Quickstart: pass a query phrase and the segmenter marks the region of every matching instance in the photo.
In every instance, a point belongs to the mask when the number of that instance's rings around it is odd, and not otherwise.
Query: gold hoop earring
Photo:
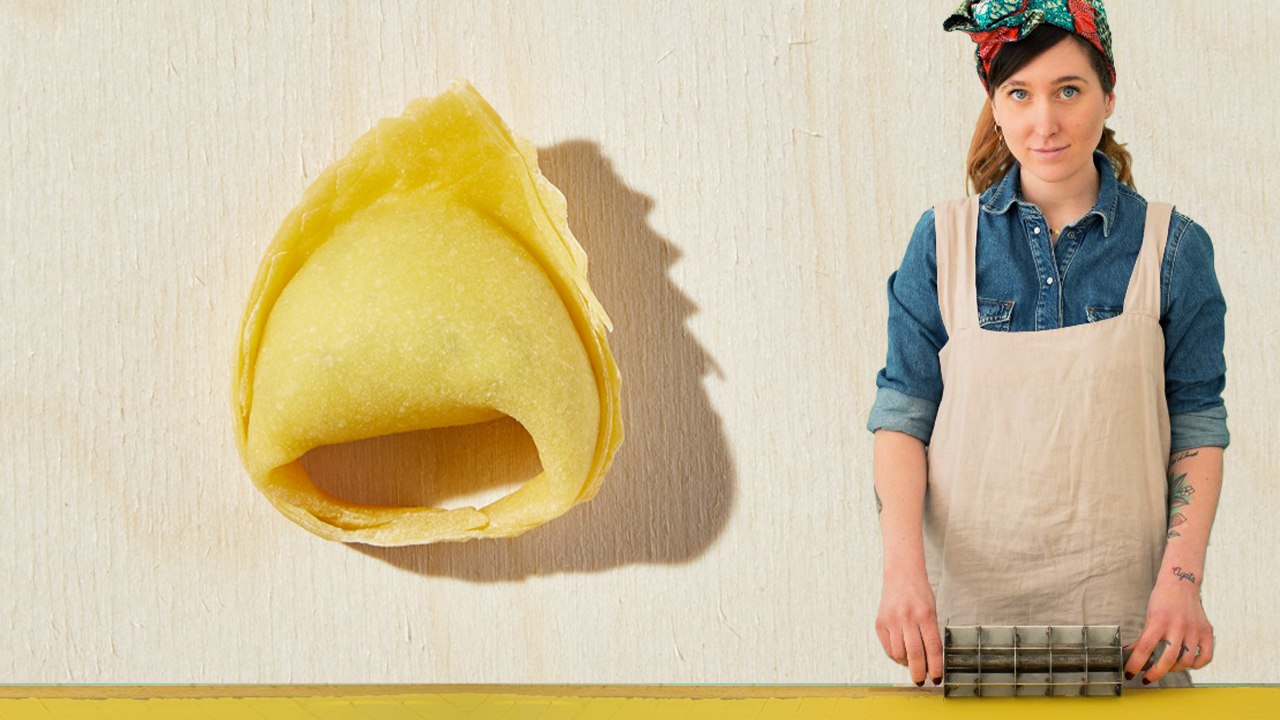
[[[999,140],[1000,144],[1005,144],[1005,141],[1002,130],[999,125],[995,125],[995,130]]]

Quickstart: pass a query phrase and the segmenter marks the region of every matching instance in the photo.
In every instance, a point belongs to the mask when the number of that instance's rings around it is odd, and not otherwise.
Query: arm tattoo
[[[1174,528],[1186,522],[1186,517],[1177,509],[1189,505],[1196,489],[1186,481],[1186,473],[1181,473],[1173,476],[1170,486],[1168,501],[1169,515],[1169,527],[1167,539],[1181,536]]]
[[[877,490],[873,486],[873,492],[875,493],[875,497],[877,513],[879,515],[881,514],[883,507],[882,502]]]
[[[1188,450],[1180,453],[1176,456],[1174,458],[1170,464],[1171,466],[1186,458],[1198,456],[1198,450]]]
[[[1180,578],[1178,579],[1189,581],[1194,585],[1196,582],[1196,576],[1192,573],[1183,573],[1181,567],[1175,567],[1173,570],[1175,575]]]

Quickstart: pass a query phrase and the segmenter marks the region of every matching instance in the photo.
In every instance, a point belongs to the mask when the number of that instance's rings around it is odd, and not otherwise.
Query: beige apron
[[[939,353],[944,389],[929,447],[924,527],[927,569],[935,593],[939,625],[1044,625],[1119,624],[1125,646],[1139,638],[1167,539],[1166,473],[1171,445],[1164,383],[1164,339],[1160,323],[1160,272],[1172,206],[1149,203],[1143,243],[1128,285],[1122,313],[1110,319],[1044,331],[1008,332],[983,330],[979,325],[976,288],[977,196],[937,206],[937,292],[949,340]],[[1169,673],[1160,686],[1188,686],[1188,673]]]

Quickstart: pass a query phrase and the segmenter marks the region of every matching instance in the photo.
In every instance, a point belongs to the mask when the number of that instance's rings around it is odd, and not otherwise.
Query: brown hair
[[[1100,80],[1104,94],[1109,94],[1115,90],[1105,56],[1081,37],[1055,26],[1042,24],[1024,39],[1002,45],[991,64],[988,79],[988,94],[974,132],[967,163],[968,179],[975,193],[981,193],[1001,179],[1016,161],[997,133],[991,104],[996,89],[1015,73],[1036,57],[1066,38],[1071,38],[1084,48],[1092,66]],[[1097,147],[1111,161],[1118,181],[1133,188],[1132,159],[1124,145],[1116,142],[1113,129],[1105,127]]]

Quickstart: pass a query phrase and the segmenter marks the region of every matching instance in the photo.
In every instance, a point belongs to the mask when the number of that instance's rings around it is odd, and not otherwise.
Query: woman
[[[979,196],[938,206],[923,214],[900,267],[889,279],[889,347],[867,428],[875,433],[874,476],[884,544],[884,588],[876,628],[886,654],[909,668],[914,683],[942,682],[941,625],[1121,625],[1127,685],[1190,686],[1188,672],[1212,661],[1214,637],[1199,598],[1205,554],[1221,484],[1222,454],[1229,441],[1222,398],[1225,302],[1215,278],[1210,239],[1199,226],[1167,205],[1146,202],[1133,188],[1129,156],[1104,125],[1116,104],[1110,34],[1101,0],[988,0],[965,3],[943,26],[969,33],[977,43],[978,71],[989,96],[970,148],[969,176]],[[1149,670],[1143,664],[1167,643]]]

